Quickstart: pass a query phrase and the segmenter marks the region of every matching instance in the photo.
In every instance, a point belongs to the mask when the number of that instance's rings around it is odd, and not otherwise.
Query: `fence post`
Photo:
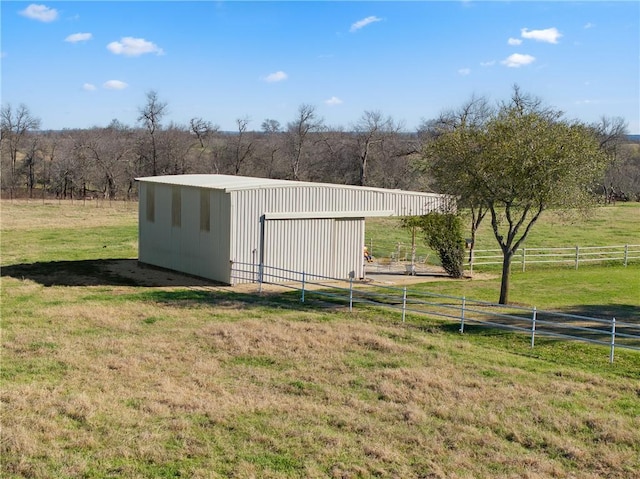
[[[578,269],[579,261],[579,246],[576,245],[575,250],[575,267],[576,271]]]
[[[352,312],[353,302],[353,277],[350,277],[349,292],[349,312]]]
[[[259,279],[258,277],[259,283],[259,293],[262,293],[263,278],[264,270],[264,263],[260,262],[259,267]]]
[[[466,297],[463,297],[462,299],[461,318],[461,323],[459,331],[460,333],[464,333],[464,325],[465,315],[466,301]]]
[[[403,289],[403,295],[402,314],[402,320],[403,324],[405,322],[406,310],[407,289],[406,285]]]
[[[525,267],[526,261],[526,248],[523,248],[522,251],[522,272],[525,272],[526,266]]]
[[[626,268],[628,261],[628,244],[625,244],[624,249],[624,265]]]
[[[610,353],[609,362],[612,363],[614,362],[615,336],[616,328],[616,321],[615,316],[612,320],[611,340],[610,345]]]
[[[302,275],[301,301],[303,304],[305,301],[305,273],[303,270]]]
[[[531,340],[531,346],[532,350],[534,348],[535,338],[536,327],[537,311],[536,307],[534,305],[532,319]]]
[[[256,279],[256,275],[255,271],[256,267],[256,255],[257,249],[254,248],[252,251],[252,274],[251,272],[252,278],[252,283],[255,283]]]

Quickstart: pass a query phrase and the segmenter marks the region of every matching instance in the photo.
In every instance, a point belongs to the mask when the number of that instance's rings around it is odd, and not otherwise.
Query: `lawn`
[[[523,247],[541,247],[545,248],[564,247],[608,246],[630,244],[640,245],[640,203],[618,203],[614,206],[602,206],[590,211],[586,215],[576,212],[562,214],[552,211],[545,211],[532,229]],[[376,257],[388,257],[399,249],[401,254],[410,253],[411,239],[409,232],[400,228],[398,218],[368,218],[366,222],[366,243]],[[481,224],[476,241],[476,249],[480,250],[495,249],[499,247],[491,229],[490,219],[487,215]],[[430,255],[430,262],[438,262],[436,255],[421,240],[417,239],[417,256]],[[462,210],[463,225],[470,237],[468,214]]]
[[[446,321],[414,317],[403,325],[397,313],[367,307],[350,312],[319,302],[300,303],[296,293],[267,294],[178,280],[174,274],[164,285],[134,284],[109,272],[110,262],[127,261],[135,269],[137,224],[135,204],[92,205],[1,202],[2,277],[1,281],[2,349],[0,377],[2,477],[166,478],[173,477],[295,478],[299,477],[500,478],[631,478],[640,468],[640,354],[620,350],[613,365],[607,362],[606,348],[574,342],[544,341],[529,351],[526,338],[503,332],[476,330],[460,336]],[[593,267],[574,270],[541,270],[514,275],[512,293],[517,300],[543,308],[638,307],[637,267]],[[495,279],[438,282],[417,286],[455,294],[491,295]],[[58,281],[45,280],[60,268]],[[616,216],[625,206],[606,209]]]

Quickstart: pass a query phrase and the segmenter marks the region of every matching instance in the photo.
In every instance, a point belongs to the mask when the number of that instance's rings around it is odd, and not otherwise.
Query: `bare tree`
[[[361,186],[367,186],[367,181],[368,167],[370,162],[376,155],[376,148],[379,158],[384,150],[384,142],[394,135],[399,132],[400,128],[391,117],[384,118],[382,114],[378,111],[365,111],[353,128],[357,145],[357,151],[360,171],[358,184]]]
[[[195,117],[190,120],[190,130],[196,137],[199,143],[201,148],[205,148],[206,143],[212,134],[220,130],[218,125],[213,125],[211,122],[198,117]]]
[[[310,162],[308,178],[311,181],[325,182],[354,185],[358,183],[359,172],[356,149],[352,133],[347,133],[340,127],[327,128],[317,134],[318,140],[313,142],[313,150],[310,156],[312,160]]]
[[[162,160],[158,170],[163,173],[174,174],[185,174],[190,172],[193,168],[191,156],[192,149],[201,149],[200,145],[194,143],[189,130],[185,127],[175,123],[171,123],[167,128],[162,131],[160,146]]]
[[[50,185],[50,182],[52,166],[56,161],[60,152],[63,139],[61,134],[57,132],[48,132],[41,137],[42,165],[41,177],[42,189],[42,199],[44,200]]]
[[[616,196],[623,193],[625,176],[621,167],[626,164],[623,145],[627,142],[627,124],[625,120],[619,117],[613,118],[603,116],[598,124],[594,124],[593,127],[596,133],[600,143],[600,148],[610,157],[611,162],[605,174],[602,184],[605,201],[608,203],[616,200]]]
[[[40,119],[33,116],[26,105],[21,104],[14,110],[10,104],[7,104],[0,109],[0,142],[3,152],[8,152],[9,166],[9,176],[8,180],[12,198],[14,194],[14,189],[18,179],[18,161],[21,149],[29,133],[40,128]],[[5,175],[2,175],[4,181]]]
[[[289,159],[292,180],[299,180],[301,175],[301,170],[302,164],[306,150],[311,140],[311,133],[321,131],[323,124],[323,120],[317,118],[315,107],[307,104],[302,104],[298,109],[296,119],[287,124],[286,137],[287,155]]]
[[[281,127],[280,123],[276,120],[272,119],[266,119],[261,123],[261,128],[263,132],[269,134],[274,133],[278,133],[281,131]]]
[[[126,186],[128,179],[126,174],[127,166],[134,154],[133,131],[115,125],[103,129],[95,128],[89,131],[89,135],[82,137],[77,146],[84,149],[84,153],[89,163],[90,176],[87,178],[91,183],[90,187],[99,189],[105,199],[113,200],[117,198],[118,192]]]
[[[29,198],[33,198],[33,191],[36,184],[37,168],[42,159],[42,153],[39,147],[40,137],[36,135],[31,135],[29,139],[30,139],[28,146],[24,151],[24,157],[21,170],[20,172],[25,176],[26,182],[26,187],[28,191]]]
[[[256,176],[271,178],[284,176],[286,170],[282,165],[282,153],[284,148],[283,143],[284,135],[281,130],[281,125],[277,120],[269,119],[265,119],[261,125],[261,133],[257,138],[255,151],[253,159],[254,171]]]
[[[246,117],[244,118],[236,119],[237,131],[227,148],[228,156],[231,172],[235,175],[239,175],[243,165],[252,158],[255,150],[255,145],[251,133],[247,131],[250,120]]]
[[[71,191],[74,184],[75,168],[75,155],[74,151],[75,147],[75,137],[80,131],[65,130],[55,136],[56,147],[55,152],[49,154],[46,170],[46,176],[49,190],[54,193],[57,198],[66,198]]]
[[[146,130],[148,135],[149,147],[141,150],[141,154],[151,165],[151,172],[152,176],[158,175],[158,160],[157,133],[161,128],[161,121],[168,111],[167,103],[160,100],[156,91],[152,90],[146,93],[146,104],[139,109],[139,115],[138,120]]]

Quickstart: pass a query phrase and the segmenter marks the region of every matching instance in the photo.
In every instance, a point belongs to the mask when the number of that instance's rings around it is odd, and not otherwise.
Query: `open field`
[[[540,340],[535,350],[528,350],[526,337],[471,327],[463,337],[450,324],[416,316],[401,324],[398,314],[366,307],[350,314],[341,307],[312,302],[300,304],[295,294],[257,294],[252,290],[221,287],[165,271],[140,270],[136,262],[136,205],[92,206],[1,202],[2,280],[1,433],[2,477],[52,478],[250,477],[547,478],[631,478],[640,468],[640,355],[635,351],[617,350],[615,364],[608,365],[606,348],[585,344]],[[593,266],[578,270],[532,271],[514,276],[511,295],[519,302],[566,310],[605,309],[637,319],[640,306],[639,267]],[[417,286],[482,299],[497,293],[495,279],[433,282]],[[638,233],[635,223],[618,231],[621,236]],[[624,206],[606,211],[626,217]]]

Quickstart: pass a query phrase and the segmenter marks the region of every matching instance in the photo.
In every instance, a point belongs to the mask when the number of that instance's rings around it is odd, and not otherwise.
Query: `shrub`
[[[463,263],[465,242],[462,232],[462,224],[458,215],[451,213],[439,213],[433,212],[420,217],[420,225],[426,244],[438,253],[442,266],[450,277],[459,278],[463,276]]]

